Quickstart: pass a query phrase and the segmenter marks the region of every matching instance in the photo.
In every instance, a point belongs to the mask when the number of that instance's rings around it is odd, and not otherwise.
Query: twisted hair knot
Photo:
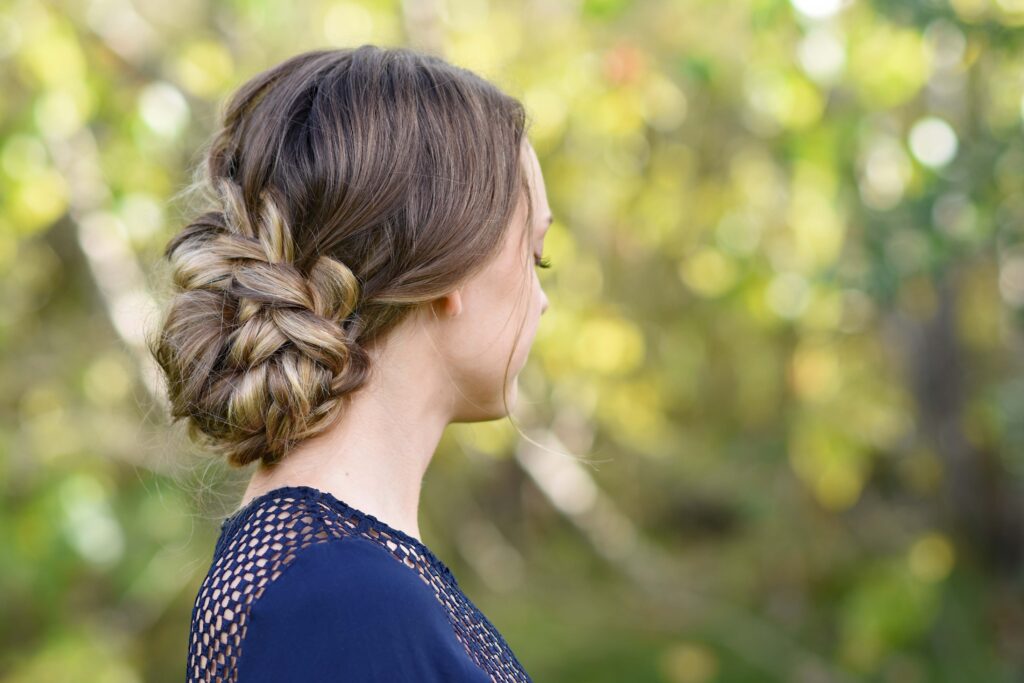
[[[231,443],[228,456],[242,465],[258,456],[268,462],[280,458],[291,446],[315,432],[336,414],[343,397],[364,383],[370,361],[357,340],[363,325],[355,314],[360,295],[359,280],[343,262],[322,253],[304,275],[294,263],[295,253],[291,231],[271,192],[263,192],[256,220],[251,220],[237,185],[226,179],[217,180],[221,209],[205,215],[168,246],[175,286],[185,295],[168,317],[165,334],[203,335],[203,347],[219,349],[215,361],[204,357],[197,342],[195,362],[208,362],[202,386],[194,382],[182,388],[206,406],[199,420],[200,431]],[[186,324],[198,325],[205,319],[212,327],[185,329]],[[208,343],[215,332],[221,336],[217,344]],[[239,444],[239,432],[246,435]]]

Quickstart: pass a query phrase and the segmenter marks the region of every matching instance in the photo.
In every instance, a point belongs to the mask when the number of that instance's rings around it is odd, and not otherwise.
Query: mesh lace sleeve
[[[374,683],[399,681],[484,683],[490,679],[467,655],[465,649],[456,637],[432,589],[410,568],[393,560],[382,547],[359,537],[345,537],[306,547],[253,604],[238,664],[238,683],[270,681],[344,681]]]

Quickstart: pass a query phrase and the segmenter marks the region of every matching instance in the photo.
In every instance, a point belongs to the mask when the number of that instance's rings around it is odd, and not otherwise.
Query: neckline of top
[[[412,546],[427,558],[428,562],[434,565],[444,573],[454,578],[449,569],[423,541],[384,522],[373,515],[352,506],[328,492],[308,485],[288,485],[271,489],[256,496],[243,506],[224,519],[221,525],[221,531],[232,531],[262,503],[268,500],[291,494],[305,495],[313,499],[325,502],[332,508],[364,520],[377,531],[382,531]]]

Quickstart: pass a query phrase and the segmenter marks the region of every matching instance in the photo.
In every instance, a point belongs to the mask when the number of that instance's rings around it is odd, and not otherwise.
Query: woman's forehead
[[[525,148],[524,159],[524,165],[526,169],[527,181],[532,201],[535,219],[540,223],[542,228],[546,227],[550,213],[546,198],[546,190],[542,171],[537,157],[532,147],[527,143]]]

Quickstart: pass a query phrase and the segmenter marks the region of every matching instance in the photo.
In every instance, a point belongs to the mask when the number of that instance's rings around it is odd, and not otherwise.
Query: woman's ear
[[[454,317],[459,315],[462,310],[462,305],[461,288],[452,291],[435,300],[435,304],[439,312],[446,317]]]

